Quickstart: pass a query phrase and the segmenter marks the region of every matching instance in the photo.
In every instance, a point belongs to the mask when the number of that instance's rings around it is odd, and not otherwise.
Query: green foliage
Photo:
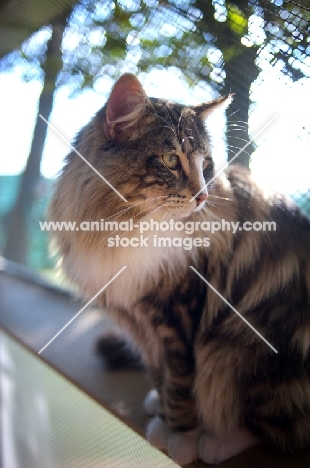
[[[180,70],[191,87],[199,81],[207,82],[221,92],[237,92],[230,110],[236,121],[248,121],[251,84],[267,64],[275,65],[293,81],[310,75],[309,59],[310,47],[308,30],[310,15],[307,1],[270,0],[78,0],[67,20],[65,32],[62,37],[61,60],[47,57],[48,45],[53,27],[46,25],[24,42],[20,50],[13,52],[0,63],[0,71],[12,69],[21,70],[24,80],[44,79],[44,70],[60,71],[55,84],[55,72],[50,80],[45,72],[45,91],[53,92],[57,86],[67,85],[72,95],[86,88],[99,87],[101,82],[112,81],[125,71],[136,73],[150,71],[153,67]],[[228,133],[228,143],[236,151],[249,140],[246,127],[234,140]]]
[[[247,18],[240,8],[239,8],[234,4],[228,3],[227,6],[227,22],[228,26],[234,34],[241,37],[245,35],[247,32],[248,24],[248,20]]]
[[[97,81],[105,77],[115,78],[125,68],[134,72],[147,71],[154,67],[177,67],[182,71],[188,81],[192,83],[202,80],[211,82],[214,87],[224,87],[227,64],[241,55],[246,48],[253,48],[255,55],[261,45],[269,52],[269,58],[263,57],[273,64],[280,62],[283,66],[283,70],[294,80],[310,73],[304,59],[310,54],[307,30],[309,11],[291,1],[243,0],[228,1],[222,0],[165,0],[145,0],[140,2],[136,0],[80,0],[75,6],[69,19],[63,40],[62,53],[62,66],[57,81],[57,87],[66,84],[75,93],[85,87],[95,86]],[[41,66],[45,59],[47,42],[50,36],[50,26],[46,26],[24,43],[21,50],[5,61],[7,67],[23,64],[25,79],[42,78]],[[256,20],[256,31],[252,24],[256,18],[263,19],[259,26]],[[253,61],[248,67],[256,67]]]

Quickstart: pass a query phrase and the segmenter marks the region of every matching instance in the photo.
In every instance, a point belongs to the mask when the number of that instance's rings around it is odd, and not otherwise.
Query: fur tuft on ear
[[[231,95],[220,97],[209,102],[193,106],[193,108],[196,113],[201,120],[205,120],[209,115],[210,113],[219,108],[225,110],[230,104],[233,98],[233,94],[229,94]]]
[[[104,125],[105,129],[105,133],[108,138],[116,138],[122,134],[127,129],[133,126],[143,114],[150,103],[140,82],[134,75],[128,73],[121,76],[114,86],[111,93],[106,106],[106,112]]]

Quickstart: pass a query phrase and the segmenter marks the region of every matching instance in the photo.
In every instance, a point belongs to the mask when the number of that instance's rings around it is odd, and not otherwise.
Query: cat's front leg
[[[197,413],[192,393],[194,377],[193,372],[194,366],[188,350],[176,334],[175,330],[169,330],[165,329],[164,352],[164,356],[162,372],[163,378],[160,395],[158,415],[153,418],[149,424],[147,430],[147,438],[151,444],[166,451],[173,460],[182,465],[192,462],[198,458],[198,444],[200,432],[198,425]],[[156,401],[157,395],[154,393],[149,395],[145,403],[148,410],[156,406]]]
[[[151,389],[153,390],[150,390],[143,402],[143,406],[147,415],[150,416],[155,416],[159,415],[162,407],[161,404],[161,400],[158,391],[155,389]]]

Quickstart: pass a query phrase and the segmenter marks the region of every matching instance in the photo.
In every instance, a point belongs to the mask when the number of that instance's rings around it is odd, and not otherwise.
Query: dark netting
[[[254,129],[248,128],[249,119],[258,102],[257,91],[274,69],[277,73],[279,82],[286,84],[288,90],[295,82],[301,82],[310,76],[310,57],[309,28],[310,10],[308,2],[256,0],[228,2],[224,0],[207,1],[203,0],[144,0],[93,1],[85,0],[77,3],[68,19],[62,44],[62,68],[57,79],[57,85],[67,84],[74,93],[88,86],[100,91],[110,77],[113,82],[123,71],[147,72],[155,68],[169,70],[184,77],[191,87],[208,83],[216,93],[235,93],[234,100],[229,112],[229,124],[237,130],[228,132],[229,159],[249,143],[238,157],[238,162],[248,165],[256,142],[248,142],[253,136]],[[40,32],[42,38],[40,45],[42,50],[38,52],[38,43],[33,39],[23,44],[22,51],[30,78],[41,70],[33,65],[42,62],[46,48],[45,44],[51,33],[51,26],[45,26]],[[302,119],[295,136],[304,142],[309,142],[309,125]],[[307,208],[307,193],[295,196],[300,205]]]
[[[234,92],[235,96],[229,114],[229,124],[236,126],[236,131],[228,132],[229,158],[233,157],[253,136],[247,125],[250,116],[257,103],[255,92],[264,81],[272,69],[277,71],[280,81],[287,85],[287,89],[295,83],[310,77],[310,57],[309,28],[310,13],[309,2],[256,0],[228,2],[221,0],[208,1],[200,0],[172,0],[168,1],[148,0],[142,2],[131,0],[124,0],[116,2],[109,1],[97,2],[81,2],[72,15],[66,35],[67,39],[72,34],[78,38],[78,48],[64,48],[64,68],[59,77],[59,82],[71,79],[77,88],[86,84],[98,86],[102,77],[107,75],[114,79],[123,71],[146,72],[155,67],[169,69],[182,74],[191,86],[208,82],[216,92],[223,93]],[[301,141],[309,143],[309,124],[302,118],[295,134]],[[250,156],[255,148],[255,140],[238,156],[238,162],[249,164]],[[294,195],[301,207],[309,211],[309,194],[302,191]]]
[[[309,169],[309,163],[299,155],[310,142],[309,118],[307,112],[285,110],[286,94],[300,85],[309,86],[310,72],[310,50],[309,33],[310,11],[309,1],[277,0],[238,0],[230,2],[223,0],[81,0],[75,3],[67,1],[68,7],[22,44],[21,48],[6,56],[0,63],[0,70],[22,66],[25,79],[30,79],[52,75],[55,70],[47,72],[45,60],[51,35],[63,34],[61,54],[58,58],[56,86],[67,85],[73,94],[88,86],[100,93],[110,88],[117,77],[124,72],[140,73],[141,78],[153,69],[166,70],[183,77],[191,88],[210,86],[215,94],[234,93],[234,99],[228,113],[228,127],[227,138],[229,160],[239,151],[238,162],[250,166],[253,171],[259,159],[264,159],[259,152],[252,153],[261,144],[261,140],[255,138],[257,130],[263,123],[263,117],[258,124],[257,115],[264,104],[263,111],[266,115],[270,111],[264,85],[275,72],[278,76],[272,85],[276,95],[278,89],[283,88],[283,121],[294,123],[294,139],[289,140],[285,125],[278,140],[287,139],[286,148],[291,147],[292,159],[280,160],[276,153],[280,153],[284,150],[274,142],[274,148],[265,166],[266,174],[274,163],[282,170],[297,164],[301,179],[292,186],[290,179],[284,187],[296,200],[302,208],[309,212],[309,185],[305,180],[305,174]],[[301,98],[291,98],[305,107],[307,93]]]

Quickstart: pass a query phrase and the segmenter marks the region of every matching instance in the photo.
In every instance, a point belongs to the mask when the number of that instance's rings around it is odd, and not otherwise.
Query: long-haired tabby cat
[[[259,188],[245,169],[235,166],[215,178],[209,186],[209,195],[204,187],[213,176],[210,139],[204,123],[214,109],[228,106],[230,98],[221,98],[195,106],[185,106],[161,99],[148,98],[136,76],[125,74],[117,81],[106,104],[76,137],[75,148],[89,163],[91,167],[75,152],[70,153],[56,187],[50,210],[51,220],[83,223],[104,220],[120,223],[132,220],[131,224],[114,224],[114,231],[83,230],[55,232],[56,240],[62,254],[65,272],[90,299],[123,267],[128,266],[99,296],[99,301],[127,332],[150,374],[155,389],[146,400],[146,409],[154,413],[147,430],[147,437],[151,443],[166,450],[173,459],[182,464],[200,458],[208,463],[218,462],[230,457],[261,440],[266,440],[285,451],[300,450],[310,444],[310,222],[294,204],[281,194]],[[243,223],[274,221],[276,231],[242,229]],[[141,222],[166,223],[165,230],[139,233]],[[202,222],[226,221],[221,230],[206,233]],[[196,223],[190,235],[170,220]],[[230,304],[276,349],[271,347],[232,310]],[[155,242],[155,236],[178,241],[159,246]],[[240,227],[234,232],[226,223],[238,223]],[[104,182],[93,168],[110,183]],[[133,245],[124,247],[133,239]]]

